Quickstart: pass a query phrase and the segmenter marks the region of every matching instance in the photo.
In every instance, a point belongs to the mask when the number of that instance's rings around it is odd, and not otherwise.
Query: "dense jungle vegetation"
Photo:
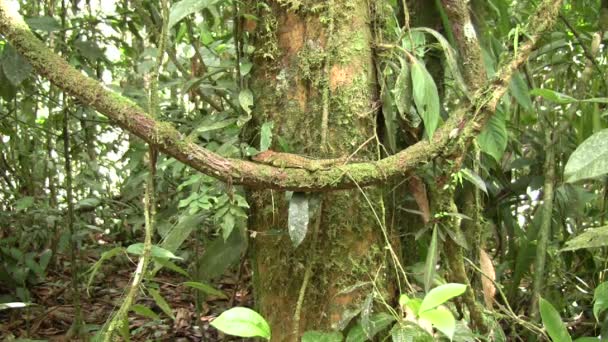
[[[279,341],[600,341],[608,335],[608,0],[43,0],[0,0],[0,340],[9,341],[224,341],[247,339]]]

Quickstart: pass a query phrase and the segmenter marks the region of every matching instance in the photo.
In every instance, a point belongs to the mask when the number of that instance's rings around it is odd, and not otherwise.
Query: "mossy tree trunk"
[[[255,72],[252,88],[255,94],[253,132],[266,122],[274,122],[273,150],[281,150],[286,144],[292,148],[290,152],[322,158],[346,156],[359,149],[355,158],[377,159],[377,143],[363,144],[376,134],[377,106],[378,91],[371,45],[372,39],[370,11],[366,0],[335,0],[331,1],[259,1],[254,10],[260,20],[256,22],[244,22],[244,29],[253,34],[256,49]],[[391,270],[385,266],[390,258],[385,247],[387,242],[382,233],[384,207],[381,188],[368,187],[364,190],[371,206],[360,190],[338,191],[322,194],[320,213],[311,218],[308,234],[302,245],[294,249],[287,233],[288,203],[284,192],[265,190],[250,193],[251,215],[249,229],[258,232],[252,243],[256,299],[260,311],[271,324],[274,341],[297,340],[294,328],[299,326],[299,335],[308,330],[336,330],[349,312],[357,309],[372,289],[371,285],[342,293],[348,287],[373,280],[384,295],[392,293],[387,276]],[[311,276],[305,290],[299,325],[294,318],[307,267],[311,267]],[[312,227],[318,224],[316,244]]]

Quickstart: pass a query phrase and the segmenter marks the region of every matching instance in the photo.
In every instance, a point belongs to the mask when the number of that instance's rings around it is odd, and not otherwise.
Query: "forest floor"
[[[224,292],[228,298],[206,296],[198,314],[195,303],[196,291],[181,284],[189,279],[175,273],[159,272],[153,281],[159,285],[159,292],[169,304],[175,319],[169,318],[151,297],[141,295],[137,303],[147,307],[160,316],[161,320],[155,320],[130,312],[129,323],[132,341],[233,341],[237,339],[226,338],[210,325],[210,321],[228,308],[236,306],[251,306],[252,296],[249,286],[251,273],[244,264],[240,277],[237,271],[226,275],[213,283],[216,288]],[[70,274],[66,272],[49,272],[45,281],[29,288],[33,305],[25,308],[0,311],[0,341],[34,341],[38,340],[55,341],[77,341],[66,336],[73,322],[75,310],[72,304],[73,293],[70,283]],[[131,280],[132,272],[135,268],[133,264],[118,266],[114,263],[106,263],[98,273],[95,280],[88,290],[85,289],[87,278],[81,285],[81,296],[83,316],[86,324],[85,329],[90,331],[90,336],[94,335],[120,305]],[[0,283],[0,295],[7,293],[7,289]]]

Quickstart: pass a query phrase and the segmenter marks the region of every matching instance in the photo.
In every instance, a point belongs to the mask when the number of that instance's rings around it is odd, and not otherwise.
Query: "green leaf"
[[[437,246],[437,227],[435,226],[433,230],[431,241],[427,253],[424,270],[424,284],[425,292],[429,293],[428,292],[432,286],[436,271],[436,267],[438,259]]]
[[[299,246],[304,239],[308,230],[309,216],[309,202],[307,194],[302,192],[294,192],[289,203],[288,220],[288,229],[290,238],[294,246],[295,247]]]
[[[158,268],[164,267],[183,275],[188,278],[190,278],[190,274],[185,270],[174,263],[168,260],[169,259],[154,258],[154,262],[158,264]]]
[[[427,310],[432,309],[444,303],[450,299],[460,295],[464,293],[466,289],[467,285],[455,283],[449,283],[447,284],[441,285],[433,289],[427,293],[422,302],[420,309],[420,313],[421,313]]]
[[[18,211],[22,211],[27,209],[34,205],[35,200],[32,196],[29,196],[21,198],[15,202],[15,210]]]
[[[261,337],[270,340],[271,336],[270,327],[264,318],[256,312],[248,308],[240,307],[235,307],[221,313],[221,315],[211,322],[211,326],[227,334],[242,337]]]
[[[2,68],[6,77],[12,85],[16,87],[20,85],[24,80],[28,78],[31,73],[33,69],[30,63],[9,44],[5,44],[3,51],[2,64]]]
[[[40,17],[35,17],[25,18],[25,22],[27,23],[31,30],[38,30],[47,32],[51,32],[56,31],[61,29],[61,25],[57,20],[52,17],[48,16],[42,16]]]
[[[580,102],[591,103],[601,103],[608,104],[608,97],[600,97],[598,98],[592,98],[581,100],[580,101]]]
[[[160,319],[160,317],[153,311],[149,308],[143,305],[139,304],[135,304],[131,306],[130,310],[134,312],[139,315],[149,318],[155,321]]]
[[[260,132],[261,135],[260,140],[260,152],[266,151],[267,150],[271,147],[272,141],[272,131],[274,127],[274,122],[270,121],[269,122],[265,122],[261,127]]]
[[[559,314],[552,304],[541,297],[539,303],[540,313],[542,320],[542,322],[549,335],[554,342],[565,342],[572,341],[571,337],[568,332]]]
[[[213,5],[219,2],[218,0],[183,0],[176,3],[171,6],[169,18],[168,28],[172,27],[178,22],[185,17],[193,13],[199,12],[204,9]]]
[[[395,321],[394,317],[386,313],[379,313],[370,317],[370,325],[371,329],[366,335],[360,323],[351,328],[346,339],[346,342],[360,342],[367,341],[374,336],[379,332],[386,328]]]
[[[116,247],[108,251],[102,252],[100,259],[91,266],[91,268],[86,272],[90,272],[89,278],[86,285],[87,291],[93,281],[96,274],[102,265],[104,261],[108,260],[124,252],[126,248],[122,247]]]
[[[570,251],[585,248],[591,248],[604,247],[608,246],[608,226],[602,226],[604,227],[590,228],[585,231],[577,236],[569,240],[565,243],[565,247],[560,250],[562,251]]]
[[[419,61],[413,58],[411,66],[411,72],[413,89],[414,101],[422,118],[425,125],[425,130],[429,140],[431,139],[433,134],[440,122],[440,101],[436,85],[432,77],[427,70],[422,62]]]
[[[410,322],[401,322],[394,325],[390,332],[392,340],[392,342],[432,342],[434,341],[433,337],[419,326]]]
[[[386,83],[384,80],[381,80],[382,84],[382,91],[381,95],[382,105],[382,111],[384,120],[384,124],[385,128],[384,138],[387,142],[388,147],[391,154],[397,151],[396,138],[397,140],[397,115],[395,111],[395,106],[393,102],[393,99],[388,91]]]
[[[432,35],[439,43],[445,55],[448,68],[458,86],[463,92],[467,93],[467,89],[466,84],[460,72],[460,67],[456,57],[456,53],[449,42],[445,37],[435,30],[425,27],[417,27],[411,29],[411,32],[424,32]]]
[[[226,213],[222,218],[221,226],[222,232],[222,237],[223,237],[225,241],[231,234],[235,226],[236,220],[235,222],[235,217],[230,213]]]
[[[210,243],[201,257],[198,262],[199,268],[200,280],[211,280],[223,274],[225,270],[239,260],[242,252],[246,246],[246,242],[241,233],[240,229],[234,229],[228,239],[224,241],[224,239],[220,237]]]
[[[148,290],[155,302],[162,311],[173,320],[175,320],[175,317],[170,306],[162,296],[156,289],[151,288]]]
[[[233,118],[229,119],[227,119],[211,123],[206,123],[195,129],[197,130],[195,130],[198,134],[221,129],[222,129],[231,125],[235,124],[237,120]]]
[[[530,91],[530,95],[535,96],[539,96],[547,100],[560,104],[568,104],[578,102],[577,99],[568,95],[557,92],[549,89],[544,89],[536,88]]]
[[[571,155],[564,169],[564,174],[567,182],[574,182],[581,180],[599,177],[608,174],[608,129],[604,129],[594,134],[584,141]]]
[[[608,309],[608,282],[604,282],[597,286],[594,292],[594,296],[593,303],[594,301],[593,310],[593,314],[599,324],[600,315],[604,310]]]
[[[599,337],[580,337],[573,341],[575,342],[597,342],[601,341]]]
[[[400,58],[400,67],[399,73],[395,81],[395,86],[391,91],[395,100],[395,104],[400,115],[402,119],[409,123],[409,119],[408,114],[412,105],[412,86],[409,66],[404,59]]]
[[[254,103],[253,94],[250,89],[243,89],[239,94],[239,102],[244,111],[249,115],[252,111],[252,107]]]
[[[333,332],[311,331],[306,331],[302,337],[302,342],[343,342],[343,335],[339,332]]]
[[[101,202],[101,200],[97,198],[87,198],[81,200],[76,203],[74,209],[76,210],[80,210],[84,211],[93,209],[97,207]]]
[[[453,337],[456,326],[456,322],[454,316],[448,309],[441,307],[421,312],[419,317],[432,323],[432,325],[447,336],[451,340]]]
[[[482,151],[490,155],[499,163],[506,149],[508,140],[508,135],[506,125],[506,120],[504,112],[498,111],[493,115],[492,115],[487,124],[477,138],[477,141]]]
[[[530,94],[529,89],[527,84],[524,80],[519,72],[515,72],[512,77],[510,85],[510,91],[513,96],[516,100],[525,110],[529,111],[533,109],[533,105],[530,98]]]
[[[218,290],[211,286],[205,283],[200,282],[188,281],[189,282],[184,282],[183,285],[191,287],[201,291],[207,294],[226,299],[227,297],[222,291]]]
[[[152,257],[163,259],[172,259],[183,260],[183,258],[175,256],[172,252],[165,249],[156,245],[152,245],[151,253],[150,253]],[[127,247],[127,253],[141,256],[143,255],[144,243],[137,243],[131,245]]]
[[[462,176],[478,188],[487,194],[488,193],[485,181],[476,173],[468,168],[465,168],[461,170]]]

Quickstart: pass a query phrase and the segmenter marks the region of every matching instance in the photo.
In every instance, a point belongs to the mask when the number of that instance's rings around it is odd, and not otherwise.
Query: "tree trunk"
[[[372,160],[377,157],[375,143],[363,144],[375,135],[378,92],[371,46],[372,38],[368,2],[364,0],[336,0],[311,4],[294,1],[270,1],[256,6],[259,22],[244,22],[244,29],[254,33],[255,48],[255,74],[252,88],[256,96],[253,122],[256,129],[265,122],[274,122],[273,149],[280,150],[290,145],[290,152],[317,157],[346,157],[358,149],[355,158]],[[373,280],[384,295],[392,296],[385,266],[388,256],[379,220],[383,221],[382,189],[369,187],[364,190],[369,202],[360,190],[338,191],[322,195],[319,213],[311,216],[308,233],[302,245],[294,249],[287,232],[288,201],[284,192],[265,190],[250,193],[251,212],[250,229],[258,233],[252,242],[256,299],[259,309],[271,325],[274,341],[296,340],[304,331],[341,329],[350,311],[356,310],[367,294],[372,292],[372,285],[344,292],[348,287]],[[296,312],[301,308],[299,321]]]

